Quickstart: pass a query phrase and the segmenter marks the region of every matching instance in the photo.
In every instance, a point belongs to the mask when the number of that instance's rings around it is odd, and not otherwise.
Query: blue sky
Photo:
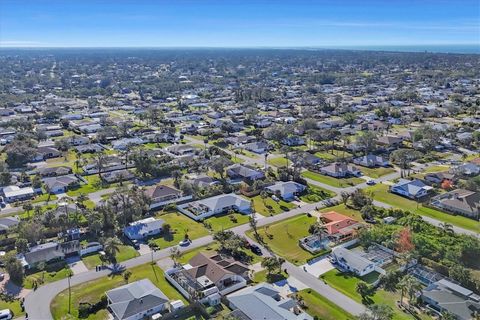
[[[105,47],[297,47],[301,46],[324,47],[383,45],[474,44],[480,44],[480,0],[418,0],[414,1],[396,0],[325,0],[269,1],[231,0],[215,1],[189,0],[156,1],[132,0],[31,0],[0,0],[0,46]]]

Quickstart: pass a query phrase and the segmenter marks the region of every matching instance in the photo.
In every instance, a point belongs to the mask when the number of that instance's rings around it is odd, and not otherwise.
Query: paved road
[[[304,271],[300,268],[287,262],[286,267],[288,272],[297,279],[328,299],[337,304],[352,314],[357,315],[361,313],[365,310],[364,306],[360,305],[341,293],[330,287],[318,279]],[[58,293],[68,288],[68,282],[66,278],[43,286],[27,295],[25,302],[25,307],[31,319],[38,320],[45,320],[52,319],[50,312],[50,303]],[[274,216],[264,217],[258,220],[259,227],[286,219],[325,206],[328,201],[322,201],[317,203],[308,204]],[[76,275],[71,278],[71,286],[100,278],[108,275],[111,271],[105,270],[98,273],[93,270],[80,274]],[[308,179],[309,183],[319,186],[337,193],[337,196],[332,199],[339,200],[341,191],[352,193],[358,188],[366,188],[368,184],[364,183],[358,185],[346,188],[338,188],[312,180]],[[149,253],[144,255],[122,262],[122,266],[129,268],[147,263],[151,260],[151,254]],[[201,238],[194,240],[188,248],[181,248],[182,251],[188,250],[206,245],[213,241],[212,236],[206,236]],[[169,256],[169,248],[154,252],[154,260],[162,259]],[[245,224],[232,229],[235,233],[243,235],[250,229],[249,224]],[[375,179],[378,183],[400,177],[399,171],[377,179]],[[479,236],[474,232],[457,227],[454,227],[455,232]],[[441,224],[440,221],[427,217],[423,217],[424,220],[435,225]],[[374,201],[375,205],[387,208],[392,206],[378,201]],[[240,158],[246,158],[251,163],[252,158],[236,155]],[[100,199],[103,192],[96,195],[94,199]],[[189,139],[202,143],[201,140]],[[225,150],[230,153],[231,151]]]

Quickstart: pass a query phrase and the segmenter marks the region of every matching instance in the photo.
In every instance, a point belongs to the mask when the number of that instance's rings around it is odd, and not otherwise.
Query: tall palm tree
[[[401,291],[401,295],[400,304],[403,305],[403,299],[406,293],[408,293],[410,300],[417,291],[418,293],[419,287],[420,289],[419,284],[417,280],[411,275],[405,275],[398,284],[397,286]]]
[[[115,262],[116,260],[116,255],[120,250],[120,245],[121,245],[120,241],[116,238],[112,238],[105,239],[104,246],[104,250],[107,256],[111,262]]]

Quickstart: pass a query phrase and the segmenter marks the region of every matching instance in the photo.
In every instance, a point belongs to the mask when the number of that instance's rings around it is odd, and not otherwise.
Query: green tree
[[[122,275],[124,280],[125,280],[126,283],[128,283],[130,278],[132,274],[131,271],[127,270],[125,270]]]
[[[16,258],[15,254],[8,254],[5,259],[5,268],[10,277],[11,280],[15,283],[19,285],[22,285],[24,277],[24,269],[20,261]]]

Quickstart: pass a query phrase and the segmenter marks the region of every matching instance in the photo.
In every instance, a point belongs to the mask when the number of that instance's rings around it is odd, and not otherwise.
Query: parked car
[[[275,195],[270,196],[272,197],[272,198],[275,202],[279,202],[281,200]]]
[[[190,245],[191,241],[190,239],[184,239],[180,241],[179,244],[181,246],[186,246]]]
[[[368,180],[366,183],[366,184],[371,186],[376,184],[376,181],[374,180]]]
[[[13,318],[13,314],[11,310],[9,309],[3,309],[5,310],[0,310],[0,319],[3,320],[8,320]]]
[[[250,245],[250,249],[254,254],[258,255],[262,255],[262,252],[259,246],[252,244]]]

